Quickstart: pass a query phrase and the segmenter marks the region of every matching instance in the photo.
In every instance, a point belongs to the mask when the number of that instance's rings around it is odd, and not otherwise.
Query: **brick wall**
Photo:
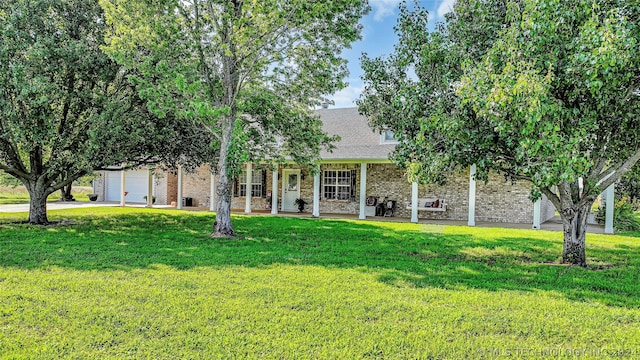
[[[210,185],[211,174],[209,165],[205,165],[197,168],[192,172],[183,172],[182,187],[182,196],[192,198],[192,205],[195,207],[209,207]],[[175,179],[176,193],[176,199],[177,197],[177,175]]]
[[[491,173],[488,184],[478,180],[476,187],[476,221],[524,223],[531,223],[533,216],[533,204],[529,199],[530,188],[528,183],[522,181],[514,183],[505,180],[503,176]],[[391,164],[367,164],[367,190],[365,196],[375,196],[381,200],[386,197],[397,202],[396,216],[410,218],[411,210],[406,208],[411,200],[411,186],[402,170]],[[418,211],[419,219],[427,219],[468,220],[468,201],[469,169],[462,173],[450,178],[444,186],[432,184],[419,186],[418,198],[439,198],[445,200],[447,210],[443,212]],[[321,164],[321,171],[330,170],[356,170],[355,198],[350,200],[332,200],[320,198],[320,213],[359,214],[360,163],[346,163],[344,164]],[[183,197],[193,197],[195,206],[208,206],[206,200],[209,196],[210,182],[209,167],[205,166],[190,174],[183,174]],[[170,203],[177,200],[177,176],[169,171],[157,181],[157,204]],[[300,197],[309,203],[304,210],[310,213],[313,206],[313,176],[305,169],[301,169]],[[541,209],[541,220],[545,221],[552,217],[555,211],[552,204],[544,197]],[[278,167],[278,196],[280,204],[282,200],[282,168],[301,168],[292,164]],[[245,207],[245,197],[234,197],[230,206],[236,211],[243,211]],[[266,198],[253,197],[251,206],[252,210],[265,210]],[[272,183],[272,173],[269,169],[266,175],[265,189],[270,192]],[[254,171],[262,171],[261,167],[254,165]],[[162,202],[163,196],[167,197],[166,202]]]

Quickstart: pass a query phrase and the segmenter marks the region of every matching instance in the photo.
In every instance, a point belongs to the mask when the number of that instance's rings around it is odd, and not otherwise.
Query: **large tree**
[[[108,50],[120,63],[143,74],[134,80],[145,87],[142,94],[158,113],[172,113],[184,118],[195,118],[207,125],[215,135],[214,146],[220,150],[216,168],[219,175],[217,187],[217,214],[212,236],[234,236],[230,215],[232,179],[241,163],[265,160],[275,163],[287,158],[303,164],[318,161],[321,146],[328,147],[332,139],[322,132],[320,122],[312,109],[323,101],[325,96],[345,87],[346,61],[339,56],[341,50],[359,37],[360,27],[357,21],[369,10],[365,0],[341,0],[329,2],[317,0],[273,0],[267,1],[219,0],[101,0],[111,26]]]
[[[443,24],[430,31],[427,22],[427,12],[418,5],[410,9],[403,5],[397,29],[400,37],[395,53],[388,58],[371,59],[364,56],[366,88],[359,106],[376,127],[388,126],[400,134],[401,143],[393,155],[394,159],[423,181],[442,181],[454,171],[476,164],[479,179],[487,179],[489,171],[497,171],[513,179],[531,181],[533,199],[545,194],[559,211],[564,227],[563,262],[584,266],[586,262],[585,241],[588,212],[597,196],[632,168],[640,157],[640,6],[638,2],[581,0],[459,0]]]
[[[191,146],[193,140],[185,141],[185,137],[197,137],[206,143],[209,138],[207,133],[184,121],[177,122],[175,117],[159,118],[148,111],[137,91],[127,80],[128,72],[115,63],[102,51],[105,23],[102,10],[96,0],[10,0],[0,2],[0,169],[24,184],[30,195],[29,223],[47,225],[46,202],[48,195],[70,184],[75,180],[96,170],[112,166],[134,167],[149,162],[172,162],[192,149],[202,151]]]

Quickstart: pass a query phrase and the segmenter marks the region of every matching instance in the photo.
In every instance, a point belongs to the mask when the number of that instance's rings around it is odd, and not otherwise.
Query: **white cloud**
[[[438,18],[442,18],[448,13],[453,11],[453,7],[456,0],[443,0],[438,7],[437,12],[437,16]]]
[[[373,10],[374,14],[374,21],[382,21],[386,17],[394,15],[395,11],[397,7],[401,0],[370,0],[369,2]]]
[[[349,81],[350,85],[346,88],[339,91],[329,98],[336,103],[330,107],[335,108],[356,107],[355,100],[359,97],[363,90],[363,86],[361,84],[361,80],[357,79],[350,79]]]

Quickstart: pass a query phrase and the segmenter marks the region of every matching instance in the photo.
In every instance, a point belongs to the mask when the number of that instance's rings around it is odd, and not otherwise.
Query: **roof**
[[[389,154],[392,152],[395,146],[394,144],[381,144],[381,135],[370,127],[366,118],[358,113],[358,108],[352,108],[320,109],[317,111],[323,123],[323,130],[330,135],[336,135],[340,136],[341,140],[335,143],[336,148],[332,152],[322,151],[321,156],[322,160],[335,160],[350,161],[363,160],[388,161]]]

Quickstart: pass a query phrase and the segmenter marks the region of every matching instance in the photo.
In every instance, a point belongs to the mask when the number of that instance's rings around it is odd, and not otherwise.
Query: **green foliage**
[[[307,358],[438,358],[442,359],[495,358],[490,349],[557,349],[637,349],[640,336],[640,290],[637,285],[640,266],[640,245],[636,238],[589,234],[591,268],[555,266],[563,237],[557,232],[331,220],[239,216],[234,219],[240,238],[236,241],[210,238],[206,228],[213,219],[212,214],[129,208],[93,208],[52,212],[52,219],[66,219],[65,224],[45,228],[7,222],[23,217],[0,213],[0,270],[0,327],[0,357],[5,358]]]
[[[631,232],[636,231],[640,231],[640,219],[633,205],[628,197],[623,197],[623,198],[615,202],[614,209],[614,219],[613,223],[616,231]],[[596,213],[596,219],[600,224],[604,224],[606,216],[606,207],[601,206]]]
[[[133,74],[112,61],[102,50],[106,26],[102,11],[95,0],[80,0],[58,1],[51,0],[33,1],[8,0],[0,2],[0,70],[0,170],[20,180],[29,190],[33,202],[42,212],[29,220],[36,222],[46,222],[44,200],[50,194],[95,170],[111,166],[135,167],[148,162],[169,164],[187,159],[190,166],[202,161],[202,157],[210,157],[209,148],[199,144],[210,142],[210,134],[201,130],[196,123],[177,119],[171,116],[160,118],[150,113],[129,79]]]
[[[395,162],[408,169],[412,178],[427,182],[442,182],[452,173],[477,164],[477,178],[487,180],[490,171],[497,171],[515,180],[525,180],[532,183],[532,198],[539,198],[543,193],[554,203],[567,227],[568,243],[583,243],[586,223],[577,224],[599,194],[631,169],[640,158],[640,45],[640,7],[636,2],[579,0],[575,1],[547,0],[459,0],[448,17],[446,25],[436,25],[434,32],[427,32],[428,13],[417,4],[412,9],[403,4],[397,29],[400,41],[391,57],[377,59],[363,58],[365,89],[358,106],[376,128],[388,127],[398,135],[400,143],[393,155]],[[569,231],[575,225],[579,231]],[[580,239],[569,237],[576,233]]]
[[[340,52],[359,37],[361,26],[357,23],[369,9],[366,0],[341,0],[328,3],[318,0],[236,1],[202,0],[185,1],[175,0],[148,1],[144,0],[100,0],[110,26],[105,49],[116,61],[135,73],[129,77],[139,88],[139,95],[149,102],[152,110],[158,116],[172,115],[201,123],[215,135],[211,147],[217,150],[218,210],[220,217],[214,226],[215,236],[234,236],[230,216],[231,178],[237,174],[238,166],[250,160],[254,162],[267,161],[273,163],[291,161],[308,165],[318,162],[321,149],[331,149],[332,138],[322,131],[320,119],[312,110],[329,95],[346,86],[343,79],[347,76],[346,60],[340,57]]]
[[[636,211],[640,210],[640,164],[636,164],[633,170],[621,178],[615,187],[616,198],[629,197],[629,202],[633,210]]]
[[[332,140],[321,129],[319,120],[311,110],[323,101],[325,96],[345,87],[343,79],[347,74],[346,61],[338,56],[341,50],[359,37],[360,26],[356,23],[368,9],[365,2],[354,0],[337,1],[328,6],[320,1],[300,1],[221,2],[212,0],[147,2],[135,0],[100,0],[111,28],[105,49],[119,62],[136,71],[132,78],[140,87],[140,95],[150,101],[156,114],[175,114],[180,118],[195,119],[207,125],[216,135],[218,147],[227,128],[235,131],[231,139],[242,144],[242,151],[231,151],[227,170],[248,158],[257,161],[264,159],[283,160],[290,157],[301,163],[308,164],[317,161],[321,147],[329,147]]]
[[[30,201],[30,197],[28,192],[24,186],[0,186],[0,204],[28,204]],[[88,194],[92,193],[92,187],[76,186],[72,187],[72,196],[78,201],[88,201]],[[48,202],[60,200],[61,192],[54,192],[46,198]]]

